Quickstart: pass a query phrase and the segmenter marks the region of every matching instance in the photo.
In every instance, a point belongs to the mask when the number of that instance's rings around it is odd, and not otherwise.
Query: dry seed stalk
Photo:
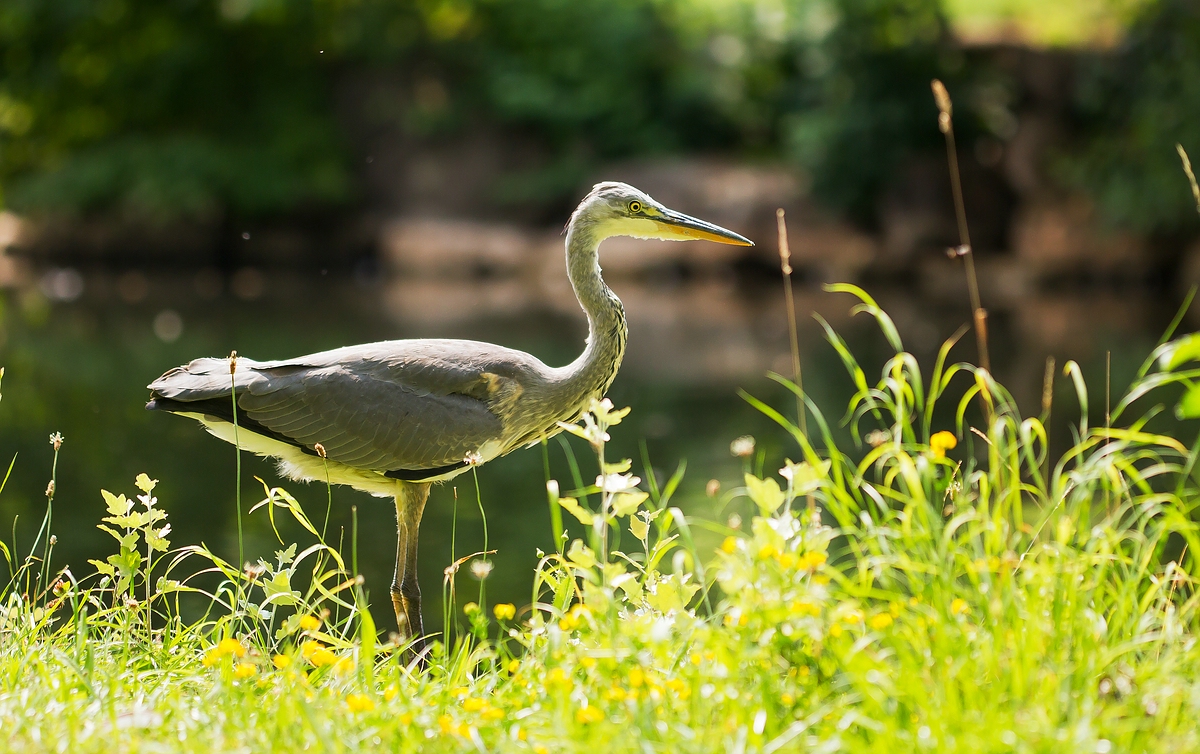
[[[778,234],[778,246],[784,283],[784,290],[787,313],[793,375],[797,390],[796,397],[799,429],[807,437],[806,413],[803,399],[803,388],[792,282],[791,276],[793,269],[790,264],[790,249],[788,241],[784,210],[780,208],[776,210]]]
[[[960,242],[960,246],[952,251],[951,256],[959,256],[964,259],[981,367],[991,373],[988,349],[987,314],[981,303],[965,211],[952,122],[952,101],[946,88],[940,80],[934,79],[931,85],[936,104],[939,110],[939,129],[945,137]]]

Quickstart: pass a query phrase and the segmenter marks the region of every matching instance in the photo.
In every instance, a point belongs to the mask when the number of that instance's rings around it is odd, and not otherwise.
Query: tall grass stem
[[[784,210],[780,207],[776,211],[778,238],[778,248],[784,285],[784,292],[794,381],[798,389],[796,397],[798,425],[802,433],[807,436],[807,425],[806,412],[803,399],[803,387],[792,278],[793,269],[790,263],[790,251]]]
[[[933,79],[932,88],[939,113],[939,127],[945,139],[960,245],[957,249],[952,250],[953,255],[964,259],[969,294],[972,310],[981,367],[987,372],[991,372],[988,346],[987,311],[982,307],[965,209],[952,120],[952,101],[946,88],[940,80]]]

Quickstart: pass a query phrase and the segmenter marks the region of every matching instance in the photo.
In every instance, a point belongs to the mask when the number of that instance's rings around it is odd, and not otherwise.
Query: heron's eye
[[[629,203],[629,211],[635,214],[641,212],[642,208],[642,205],[639,201],[635,200]]]

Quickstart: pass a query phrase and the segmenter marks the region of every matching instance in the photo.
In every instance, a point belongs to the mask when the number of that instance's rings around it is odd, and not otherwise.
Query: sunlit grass
[[[730,502],[741,514],[720,525],[687,517],[670,499],[678,482],[635,478],[630,462],[604,457],[607,435],[621,430],[623,412],[599,402],[574,431],[595,450],[596,483],[552,481],[546,488],[566,537],[540,561],[529,605],[468,603],[455,610],[469,629],[437,643],[423,662],[375,630],[392,618],[368,613],[360,581],[285,490],[267,488],[253,515],[291,515],[309,532],[311,543],[282,545],[273,560],[238,570],[201,546],[170,549],[152,478],[139,476],[135,501],[116,493],[95,498],[116,543],[114,556],[78,573],[40,574],[38,560],[3,551],[13,573],[0,612],[0,744],[19,751],[227,750],[570,751],[955,751],[1174,752],[1200,749],[1200,649],[1196,645],[1197,446],[1148,431],[1146,421],[1200,375],[1195,336],[1163,344],[1112,411],[1112,427],[1094,427],[1077,417],[1075,442],[1051,458],[1044,418],[1022,417],[1008,393],[983,370],[951,359],[953,343],[946,343],[931,371],[922,373],[885,314],[857,289],[845,288],[879,325],[896,352],[873,381],[833,330],[827,334],[857,391],[844,417],[859,445],[838,448],[825,415],[809,401],[808,436],[768,405],[759,404],[795,442],[784,469],[756,476],[752,440],[737,440],[748,474]],[[179,617],[183,599],[208,605],[206,617],[193,622]],[[699,529],[717,534],[715,551],[696,549]],[[1066,372],[1087,404],[1075,365]]]

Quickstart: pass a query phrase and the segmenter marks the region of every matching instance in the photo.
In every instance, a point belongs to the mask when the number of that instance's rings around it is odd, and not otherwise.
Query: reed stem
[[[932,88],[939,113],[939,128],[945,138],[960,244],[957,248],[951,250],[951,257],[960,257],[964,259],[970,300],[981,366],[986,371],[991,372],[988,346],[987,311],[982,307],[965,210],[952,119],[952,102],[947,90],[940,80],[933,79]]]

